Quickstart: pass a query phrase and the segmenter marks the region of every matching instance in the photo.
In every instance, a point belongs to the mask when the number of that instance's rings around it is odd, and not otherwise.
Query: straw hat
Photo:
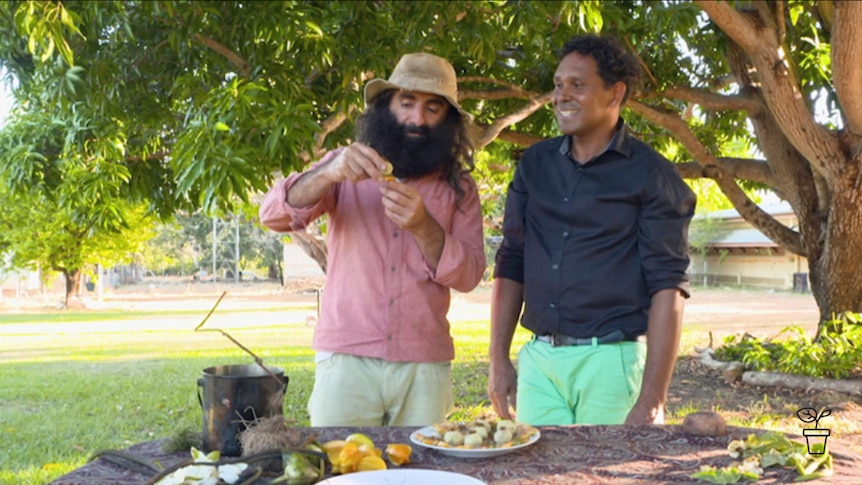
[[[448,61],[440,57],[426,53],[413,53],[404,55],[399,61],[388,80],[377,78],[368,82],[364,89],[364,94],[366,106],[370,104],[377,95],[388,89],[397,89],[435,94],[444,98],[468,119],[470,115],[462,110],[457,100],[457,77],[454,69]]]

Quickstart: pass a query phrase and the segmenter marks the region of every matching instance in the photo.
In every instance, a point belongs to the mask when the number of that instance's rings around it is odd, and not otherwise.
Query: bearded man
[[[374,79],[364,87],[366,109],[357,122],[357,142],[330,152],[304,172],[293,174],[278,183],[265,195],[259,213],[262,225],[279,232],[303,230],[308,223],[327,213],[328,274],[313,342],[316,363],[314,388],[308,406],[312,426],[424,426],[443,421],[453,405],[450,369],[455,350],[447,318],[451,288],[465,293],[476,287],[485,270],[482,219],[476,184],[469,173],[473,169],[472,150],[466,131],[468,116],[458,104],[455,70],[447,60],[424,52],[402,56],[389,79]]]

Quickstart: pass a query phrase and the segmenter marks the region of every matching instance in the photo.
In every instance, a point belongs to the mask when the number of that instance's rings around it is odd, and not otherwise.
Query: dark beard
[[[358,140],[371,146],[383,157],[389,160],[393,166],[393,175],[398,178],[417,178],[440,171],[453,162],[454,140],[449,131],[449,123],[444,120],[435,127],[406,125],[400,124],[387,106],[382,108],[369,110],[361,121],[358,131]]]

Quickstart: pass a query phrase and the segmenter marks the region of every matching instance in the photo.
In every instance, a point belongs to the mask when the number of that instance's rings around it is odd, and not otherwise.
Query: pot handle
[[[201,392],[204,384],[203,378],[199,378],[197,381],[197,387],[198,387],[197,391],[197,395],[201,408],[203,408],[202,396]]]

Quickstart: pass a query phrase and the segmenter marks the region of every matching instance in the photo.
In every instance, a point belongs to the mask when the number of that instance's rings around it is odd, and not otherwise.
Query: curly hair
[[[456,195],[456,207],[460,208],[460,202],[466,193],[461,184],[462,180],[469,177],[469,173],[475,169],[473,154],[474,150],[468,134],[466,121],[459,111],[450,104],[443,123],[452,137],[452,150],[447,155],[444,164],[443,173],[441,177],[454,191]],[[371,122],[376,113],[388,109],[392,98],[396,90],[390,89],[382,92],[375,97],[364,113],[360,115],[357,121],[358,132],[362,132],[365,124]]]
[[[618,82],[623,82],[626,87],[623,103],[629,98],[640,78],[641,70],[636,58],[624,48],[618,39],[608,36],[601,36],[593,34],[582,34],[574,37],[567,41],[561,50],[559,56],[560,61],[569,54],[575,52],[582,55],[591,57],[595,60],[599,75],[607,88]]]

